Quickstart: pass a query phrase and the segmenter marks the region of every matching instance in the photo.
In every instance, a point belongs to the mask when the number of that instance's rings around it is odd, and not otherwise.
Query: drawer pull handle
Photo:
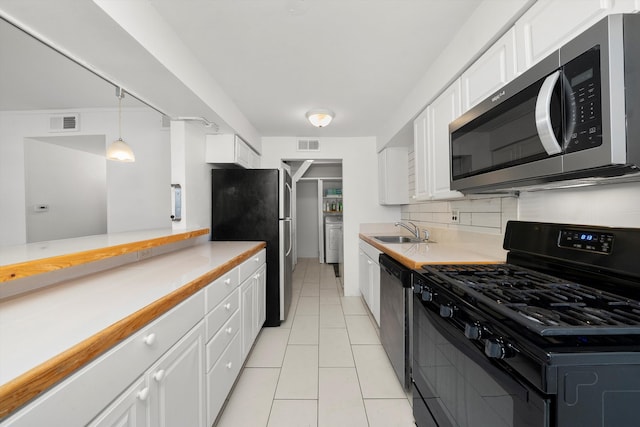
[[[227,286],[228,285],[231,283],[231,278],[228,278],[224,280],[224,282]]]
[[[234,328],[230,327],[226,329],[227,334],[231,335],[233,331],[233,329]]]
[[[144,401],[147,399],[149,392],[149,388],[147,387],[143,388],[145,389],[140,390],[137,394],[137,398],[142,401]]]
[[[226,365],[227,368],[230,369],[231,369],[232,365],[232,362],[228,362]]]
[[[165,371],[163,370],[158,370],[153,376],[155,380],[159,382],[163,379],[165,375]]]
[[[231,303],[226,303],[224,306],[226,310],[230,310],[231,306]]]
[[[155,333],[152,333],[144,337],[144,342],[149,346],[153,345],[156,339],[156,337]]]

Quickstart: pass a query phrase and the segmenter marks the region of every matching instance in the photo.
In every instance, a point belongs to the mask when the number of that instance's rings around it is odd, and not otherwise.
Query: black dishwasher
[[[411,385],[410,376],[410,368],[411,354],[410,341],[411,333],[410,329],[412,305],[411,300],[411,270],[401,264],[385,254],[380,254],[379,258],[380,270],[380,339],[401,384],[406,389]]]

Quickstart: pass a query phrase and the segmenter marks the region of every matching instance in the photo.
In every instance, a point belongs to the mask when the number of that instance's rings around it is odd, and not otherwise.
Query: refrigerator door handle
[[[287,190],[289,194],[288,201],[289,201],[288,206],[285,206],[286,211],[284,213],[285,217],[289,218],[290,216],[291,218],[291,213],[292,193],[292,188],[287,181],[285,184]]]
[[[286,223],[289,223],[289,247],[285,254],[285,257],[289,256],[292,250],[292,234],[291,229],[292,219],[290,218],[286,218],[282,220]]]

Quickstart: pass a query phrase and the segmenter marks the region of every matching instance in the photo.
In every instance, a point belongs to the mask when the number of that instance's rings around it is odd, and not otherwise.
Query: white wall
[[[378,138],[378,151],[382,150],[406,124],[410,122],[456,78],[518,18],[535,0],[483,0],[473,14],[466,22],[460,23],[460,30],[455,37],[436,60],[416,86],[397,109],[395,114],[388,120]]]
[[[173,229],[179,230],[204,227],[211,228],[211,170],[213,166],[204,162],[205,156],[205,149],[206,133],[211,131],[198,122],[171,121],[171,183],[182,185],[182,220],[178,222],[173,222]]]
[[[49,142],[35,140],[26,138],[24,142],[25,156],[25,186],[27,243],[102,234],[107,233],[107,198],[106,157],[79,149],[62,146]],[[47,206],[47,210],[34,210],[35,206]],[[104,141],[99,141],[101,150],[104,150]]]
[[[376,139],[372,137],[350,138],[320,138],[320,152],[297,152],[297,137],[264,137],[262,141],[263,150],[262,167],[267,168],[279,167],[281,159],[335,159],[342,160],[343,184],[344,255],[345,261],[344,282],[344,291],[347,296],[360,295],[358,283],[358,256],[359,224],[364,223],[397,221],[400,217],[400,207],[382,206],[378,204],[378,190],[377,167]]]
[[[122,137],[132,148],[136,156],[136,163],[107,162],[107,226],[110,233],[124,231],[170,227],[170,168],[169,132],[161,127],[161,116],[155,110],[146,109],[122,109]],[[76,109],[66,110],[0,112],[0,210],[2,217],[0,224],[0,246],[22,244],[26,242],[25,200],[24,139],[55,136],[61,134],[49,131],[49,115],[64,113],[79,113],[80,130],[73,135],[104,135],[107,145],[117,138],[117,109]],[[77,178],[82,179],[79,173]]]
[[[549,191],[529,192],[521,193],[518,206],[518,219],[525,221],[535,221],[607,226],[640,228],[640,182],[634,183],[614,184],[568,189],[558,189]]]
[[[122,137],[131,147],[136,157],[135,163],[125,163],[113,161],[107,161],[107,181],[108,233],[159,228],[170,228],[170,166],[171,162],[170,139],[169,129],[161,127],[162,119],[159,113],[150,109],[139,109],[128,111],[123,109],[122,118]],[[103,126],[110,126],[107,135],[107,145],[116,139],[117,113],[110,111],[103,121]]]
[[[319,255],[318,202],[318,181],[310,180],[312,181],[298,181],[296,184],[296,224],[297,235],[296,240],[298,257],[303,258],[313,258],[318,259]]]

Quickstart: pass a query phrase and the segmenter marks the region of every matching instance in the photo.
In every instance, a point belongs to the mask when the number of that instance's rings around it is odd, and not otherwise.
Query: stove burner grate
[[[528,328],[542,335],[584,335],[607,334],[640,334],[640,302],[583,285],[510,264],[496,265],[445,265],[423,266],[425,270],[432,272],[463,293],[471,296]]]

